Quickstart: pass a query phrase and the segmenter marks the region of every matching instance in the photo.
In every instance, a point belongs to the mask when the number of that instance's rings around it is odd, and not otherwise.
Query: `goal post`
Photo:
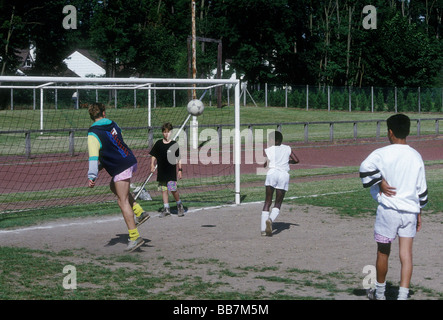
[[[234,130],[235,130],[234,154],[235,160],[234,159],[235,167],[235,202],[237,205],[240,204],[240,179],[241,171],[240,173],[241,155],[241,150],[240,121],[240,82],[238,81],[235,85],[235,117],[234,115],[235,126]]]
[[[72,92],[78,92],[80,101],[89,94],[93,96],[86,104],[100,100],[98,92],[113,90],[115,92],[127,91],[141,106],[125,107],[109,106],[107,116],[123,129],[123,135],[128,132],[135,136],[134,141],[127,141],[130,148],[134,147],[138,153],[137,157],[146,162],[149,143],[161,136],[160,128],[164,121],[172,121],[175,128],[179,128],[188,115],[185,100],[176,104],[175,91],[184,91],[183,97],[187,100],[187,91],[196,89],[201,97],[209,98],[208,91],[227,86],[234,88],[234,105],[221,108],[210,108],[206,105],[203,113],[199,118],[199,130],[216,130],[221,126],[232,126],[234,131],[232,164],[234,181],[232,203],[240,204],[241,145],[240,126],[240,80],[236,79],[134,78],[97,78],[0,76],[0,90],[10,90],[18,98],[25,90],[30,97],[29,90],[35,93],[20,109],[15,102],[13,110],[0,110],[5,115],[3,119],[14,119],[8,122],[0,120],[0,176],[5,185],[11,186],[2,191],[0,195],[0,211],[17,210],[22,202],[14,200],[8,201],[7,198],[23,200],[27,193],[32,193],[32,197],[38,197],[37,194],[46,191],[56,195],[54,191],[65,187],[42,181],[60,178],[61,173],[50,172],[59,167],[61,171],[79,169],[63,178],[61,184],[69,184],[71,179],[78,178],[79,182],[72,184],[67,192],[85,186],[79,181],[86,176],[87,166],[87,149],[84,138],[91,122],[84,109],[85,105],[80,103],[80,108],[57,108],[57,103],[61,104],[63,94],[66,101]],[[217,179],[214,173],[198,164],[190,164],[189,168],[195,171],[187,173],[194,176],[205,175],[199,182],[205,183],[210,179]],[[174,103],[151,103],[155,93],[174,91]],[[137,172],[138,182],[145,180],[149,173],[144,164]],[[82,199],[84,191],[80,191],[74,195],[61,194],[59,198]],[[227,175],[226,168],[218,168],[220,177]],[[192,127],[188,122],[183,131],[186,136]],[[60,200],[61,205],[73,205],[68,201]],[[200,183],[189,179],[188,183],[194,186]],[[69,143],[70,155],[63,151]],[[136,98],[136,92],[143,93],[143,98]],[[51,164],[41,171],[46,160]],[[215,188],[216,182],[209,182],[210,188]],[[13,166],[12,162],[19,162],[20,166]],[[71,155],[81,154],[82,159]],[[30,172],[36,171],[36,175],[31,177]],[[192,156],[192,147],[187,156]],[[39,198],[37,203],[45,205]],[[46,183],[46,190],[40,189]],[[14,167],[22,172],[14,172]],[[227,118],[230,123],[223,123]],[[43,171],[48,175],[43,178]],[[54,178],[48,176],[54,173]],[[64,102],[69,105],[72,101]],[[132,113],[135,117],[130,120]],[[190,139],[185,142],[189,145]]]

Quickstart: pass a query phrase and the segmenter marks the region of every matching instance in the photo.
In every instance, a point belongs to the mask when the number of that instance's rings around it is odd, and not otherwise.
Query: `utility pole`
[[[195,0],[192,0],[191,6],[192,16],[192,73],[193,79],[196,79],[196,71],[197,73],[196,66],[196,23],[195,19],[196,13],[196,7]],[[192,95],[192,99],[196,99],[196,90],[195,88]],[[194,88],[197,86],[194,83]]]

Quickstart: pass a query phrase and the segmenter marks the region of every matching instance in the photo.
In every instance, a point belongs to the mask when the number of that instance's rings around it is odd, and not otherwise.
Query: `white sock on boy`
[[[266,221],[269,217],[269,211],[262,211],[261,218],[261,232],[265,232],[266,226]]]
[[[274,207],[271,211],[270,215],[269,216],[269,217],[273,223],[275,221],[280,212],[280,209]]]

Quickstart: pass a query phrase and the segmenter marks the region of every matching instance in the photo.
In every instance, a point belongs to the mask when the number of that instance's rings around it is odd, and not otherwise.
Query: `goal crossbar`
[[[83,90],[92,90],[99,89],[110,90],[108,89],[117,90],[179,90],[192,90],[196,89],[201,90],[207,90],[221,86],[223,86],[222,84],[218,85],[213,85],[205,87],[195,87],[191,86],[185,87],[151,87],[151,84],[140,86],[126,85],[128,86],[112,85],[74,85],[68,86],[52,85],[46,84],[44,85],[35,86],[19,85],[0,85],[0,89],[46,89],[44,90],[53,89],[72,90],[76,89]]]
[[[39,85],[27,86],[26,87],[38,89],[41,88],[50,88],[54,84],[58,83],[73,84],[77,86],[81,84],[88,84],[105,85],[123,88],[128,88],[128,84],[131,89],[141,89],[142,86],[147,86],[157,84],[170,84],[172,83],[178,85],[203,85],[198,89],[209,89],[212,87],[224,85],[237,85],[240,81],[236,79],[197,79],[175,78],[85,78],[61,77],[23,76],[0,76],[0,88],[9,88],[10,86],[1,84],[4,82],[23,83],[39,83]],[[15,85],[14,88],[25,88],[21,85]],[[56,86],[59,88],[66,88],[63,86]],[[175,87],[178,89],[183,89],[183,87]],[[164,89],[172,89],[167,87]],[[156,89],[160,89],[157,86]]]

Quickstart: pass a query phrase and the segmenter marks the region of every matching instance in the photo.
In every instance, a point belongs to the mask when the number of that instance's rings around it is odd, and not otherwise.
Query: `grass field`
[[[160,263],[166,271],[162,276],[155,276],[139,277],[140,269],[146,268],[145,263],[138,255],[125,255],[113,257],[94,257],[95,263],[87,260],[91,258],[87,252],[77,251],[52,252],[41,250],[35,250],[0,247],[1,266],[0,285],[2,289],[0,296],[1,300],[103,300],[130,300],[134,299],[153,300],[217,300],[311,300],[316,298],[308,296],[290,296],[283,294],[268,294],[265,288],[254,292],[216,292],[223,285],[224,277],[241,278],[248,274],[257,274],[256,279],[274,282],[318,288],[326,291],[330,297],[343,289],[337,287],[333,280],[339,280],[344,286],[349,281],[344,274],[335,273],[323,274],[314,270],[302,270],[294,268],[287,271],[287,277],[274,277],[266,275],[266,271],[275,270],[279,267],[258,268],[251,266],[240,269],[226,269],[222,261],[214,259],[191,259],[187,261],[170,261],[158,257]],[[88,284],[88,288],[72,290],[65,290],[60,284],[60,271],[73,256],[83,256],[84,263],[76,265],[77,270],[84,275],[81,281]],[[181,276],[175,274],[178,267],[177,262],[191,269],[205,264],[212,273],[218,272],[220,279],[218,283],[205,282],[201,276]],[[122,264],[127,267],[114,267]],[[58,279],[54,278],[54,274],[58,274]]]

